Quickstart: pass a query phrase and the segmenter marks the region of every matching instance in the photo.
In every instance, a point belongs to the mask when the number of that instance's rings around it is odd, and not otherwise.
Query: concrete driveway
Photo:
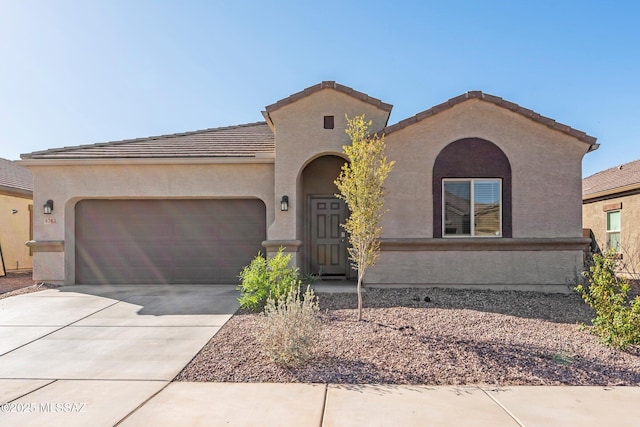
[[[168,384],[233,314],[238,307],[234,286],[207,286],[197,285],[175,286],[72,286],[22,295],[0,300],[0,404],[8,402],[41,405],[37,407],[39,414],[26,418],[16,411],[0,414],[0,426],[10,420],[21,425],[44,425],[51,422],[51,404],[60,404],[63,412],[72,412],[75,404],[83,410],[64,421],[68,425],[82,425],[100,419],[100,425],[113,425]]]

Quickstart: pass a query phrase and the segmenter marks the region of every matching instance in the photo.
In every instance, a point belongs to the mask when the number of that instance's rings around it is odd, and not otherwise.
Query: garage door
[[[179,284],[238,283],[238,273],[262,248],[260,243],[266,239],[265,205],[260,200],[83,200],[76,204],[76,282],[80,284],[135,284],[158,283]]]

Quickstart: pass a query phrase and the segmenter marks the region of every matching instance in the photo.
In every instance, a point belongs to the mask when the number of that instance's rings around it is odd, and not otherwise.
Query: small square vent
[[[334,129],[334,116],[324,116],[324,129]]]

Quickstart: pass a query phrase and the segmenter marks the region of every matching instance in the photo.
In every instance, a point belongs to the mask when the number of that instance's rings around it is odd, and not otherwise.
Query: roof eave
[[[271,131],[275,133],[275,126],[271,117],[267,111],[262,111],[261,113],[270,129],[271,129]]]
[[[265,122],[255,122],[250,123],[214,128],[210,128],[192,131],[137,138],[80,145],[78,146],[69,146],[44,150],[28,153],[21,154],[20,158],[24,160],[37,158],[43,156],[56,155],[73,150],[80,150],[90,148],[95,148],[110,147],[132,143],[153,141],[160,140],[168,140],[172,138],[181,137],[213,132],[219,132],[228,130],[245,128],[263,125]]]
[[[599,199],[610,198],[625,195],[628,193],[640,191],[640,183],[636,183],[618,187],[604,190],[588,194],[583,195],[583,201],[595,201],[595,199]]]
[[[525,108],[496,96],[484,93],[480,91],[470,91],[466,93],[450,99],[443,103],[437,105],[401,121],[382,130],[387,135],[419,122],[427,118],[431,117],[462,103],[473,99],[484,102],[490,103],[518,114],[543,125],[571,136],[591,146],[588,151],[594,151],[599,146],[596,142],[597,138],[558,122],[550,118],[541,115],[532,110]]]
[[[80,165],[141,165],[192,164],[255,164],[274,163],[275,159],[275,153],[259,153],[254,156],[238,157],[149,157],[124,158],[122,157],[104,158],[31,158],[16,161],[26,167]]]
[[[33,191],[19,188],[0,185],[0,194],[3,195],[21,198],[28,199],[33,199]]]
[[[390,113],[393,107],[393,105],[372,97],[362,92],[357,91],[350,87],[342,85],[333,81],[322,81],[321,83],[309,87],[299,92],[293,94],[265,107],[265,112],[269,114],[285,106],[325,89],[333,89],[372,105],[386,112]]]
[[[592,143],[587,151],[587,153],[595,151],[600,147],[600,144],[596,143],[593,144]]]

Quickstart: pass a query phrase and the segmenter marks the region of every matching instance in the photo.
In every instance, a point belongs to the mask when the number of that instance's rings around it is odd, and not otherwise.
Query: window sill
[[[482,236],[460,235],[446,235],[441,238],[448,239],[499,239],[504,237],[501,235],[488,235]]]
[[[591,243],[590,239],[581,237],[573,238],[519,238],[470,237],[466,238],[381,238],[381,251],[388,251],[551,251],[574,250],[583,250]]]

